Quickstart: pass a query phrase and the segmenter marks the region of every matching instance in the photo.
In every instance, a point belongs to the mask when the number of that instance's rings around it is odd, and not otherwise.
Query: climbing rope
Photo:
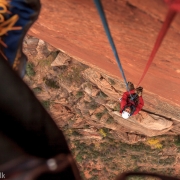
[[[151,65],[154,58],[161,44],[163,39],[167,32],[170,26],[170,25],[174,18],[178,11],[179,13],[180,9],[180,0],[165,0],[165,1],[168,5],[169,6],[169,10],[166,17],[165,22],[164,22],[162,27],[159,33],[154,46],[150,56],[143,73],[137,86],[139,86],[139,85],[142,81],[146,74],[150,66]]]
[[[164,22],[162,27],[159,33],[154,46],[148,61],[147,62],[146,66],[143,73],[137,86],[139,86],[140,82],[141,83],[145,76],[150,66],[151,65],[154,58],[162,42],[164,37],[166,34],[166,33],[168,30],[172,21],[177,13],[178,12],[176,12],[173,10],[169,9],[168,14],[167,14],[165,22]]]
[[[174,18],[178,11],[179,13],[180,9],[180,0],[165,0],[165,1],[169,6],[169,10],[166,17],[165,21],[159,33],[152,51],[145,68],[143,73],[137,86],[141,83],[145,76],[160,46],[164,37],[166,34],[170,26],[170,25]],[[125,75],[119,58],[117,52],[117,51],[112,38],[108,25],[106,19],[101,2],[100,0],[94,0],[95,4],[97,8],[103,24],[105,31],[112,49],[116,60],[120,71],[124,80],[125,83],[128,91],[132,99],[133,99],[129,91]]]
[[[101,18],[102,23],[104,27],[104,29],[108,38],[110,44],[115,57],[116,61],[118,65],[118,67],[120,71],[126,85],[126,87],[129,93],[131,98],[132,98],[131,94],[129,90],[126,78],[121,64],[116,48],[112,37],[110,32],[109,27],[107,23],[107,22],[103,8],[100,0],[94,0],[94,2]]]

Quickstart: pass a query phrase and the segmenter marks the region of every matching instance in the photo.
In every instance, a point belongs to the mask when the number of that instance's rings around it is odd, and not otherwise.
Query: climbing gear
[[[139,99],[138,94],[137,93],[133,93],[132,95],[131,93],[132,99],[129,95],[128,97],[127,101],[128,100],[127,104],[134,104],[136,107],[138,105]]]
[[[169,9],[165,20],[159,33],[153,48],[150,56],[147,62],[146,66],[142,75],[137,86],[139,86],[139,85],[142,81],[146,74],[150,66],[151,65],[154,58],[163,40],[170,26],[170,25],[177,13],[178,12],[180,11],[180,0],[165,0],[168,5],[169,5]]]
[[[168,14],[167,14],[165,22],[164,22],[162,27],[157,38],[154,46],[150,56],[147,62],[146,66],[142,75],[137,86],[139,86],[139,85],[142,81],[146,74],[150,66],[151,65],[154,58],[159,48],[166,33],[170,26],[170,25],[176,14],[176,12],[172,10],[169,10]]]
[[[4,57],[0,55],[1,60],[0,63],[0,78],[1,82],[0,91],[0,104],[1,124],[0,129],[2,134],[5,134],[8,138],[7,142],[14,142],[17,148],[17,149],[14,148],[10,149],[9,146],[6,146],[2,143],[3,148],[1,150],[1,154],[5,153],[4,148],[5,146],[9,150],[11,150],[11,154],[7,154],[0,159],[1,164],[8,162],[10,158],[9,156],[13,154],[15,150],[19,150],[23,149],[25,152],[34,156],[39,159],[32,159],[27,162],[28,157],[24,157],[24,153],[17,154],[22,158],[21,161],[15,161],[19,163],[17,164],[13,161],[10,162],[11,168],[6,170],[6,174],[10,172],[13,172],[12,176],[13,179],[20,175],[22,179],[35,179],[36,175],[40,175],[39,173],[45,172],[44,176],[40,179],[81,179],[79,176],[79,172],[74,162],[67,143],[65,138],[61,130],[57,126],[53,120],[50,116],[45,110],[25,83],[17,76],[15,74],[5,61]],[[162,179],[172,179],[174,180],[178,178],[168,178],[167,176],[163,176],[154,174],[142,173],[134,173],[130,172],[126,174],[122,174],[122,178],[120,177],[117,179],[126,179],[126,177],[134,175],[137,176],[145,176],[150,175]],[[52,171],[58,167],[65,170],[63,172],[59,173],[53,178],[53,174]],[[27,172],[28,169],[31,172],[27,178],[23,175]],[[19,171],[13,171],[12,164],[13,165],[18,165],[14,168]],[[24,168],[26,171],[21,174],[20,168]],[[39,168],[37,170],[36,167],[40,164]],[[37,113],[32,113],[35,109]],[[59,162],[62,166],[57,166]],[[7,168],[6,163],[4,168]],[[1,165],[1,170],[4,170]],[[60,152],[61,155],[57,156]],[[52,159],[48,158],[55,157]],[[63,157],[61,156],[64,153]],[[59,178],[56,176],[60,176]]]
[[[126,108],[130,108],[130,114],[129,112],[130,116],[133,115],[134,111],[135,113],[136,108],[137,104],[136,106],[134,103],[129,103],[124,107],[122,112],[124,112]]]
[[[25,72],[25,68],[27,60],[27,58],[22,51],[22,45],[24,37],[31,26],[35,21],[38,17],[40,10],[40,1],[38,0],[14,0],[8,1],[4,0],[0,0],[0,9],[1,7],[0,14],[0,53],[3,57],[4,59],[8,61],[12,68],[22,77],[24,76]]]
[[[123,111],[122,114],[122,118],[127,119],[130,117],[130,113],[129,113],[125,111]]]
[[[129,82],[128,83],[128,87],[130,91],[135,89],[135,92],[135,94],[131,94],[131,97],[129,97],[131,101],[137,101],[138,96],[141,96],[142,94],[143,88],[141,87],[136,88],[136,90],[134,87],[133,83]]]
[[[141,83],[147,72],[156,54],[166,33],[169,28],[172,21],[177,13],[178,12],[180,11],[180,0],[165,0],[169,6],[169,10],[164,23],[160,31],[153,49],[150,56],[143,73],[137,86]],[[128,87],[128,86],[124,72],[119,58],[117,52],[117,51],[112,38],[108,25],[106,19],[101,2],[100,0],[94,0],[95,4],[97,8],[103,24],[105,30],[113,51],[115,57],[119,68],[129,93],[130,94]]]
[[[136,110],[136,106],[132,105],[130,107],[131,111],[130,116],[132,116]]]
[[[138,105],[139,101],[139,97],[137,93],[133,93],[132,95],[131,93],[131,96],[132,97],[128,96],[127,101],[127,103],[123,109],[122,112],[125,111],[126,108],[130,108],[130,114],[129,112],[130,116],[133,115],[136,110],[136,108]]]
[[[101,18],[102,23],[104,27],[104,29],[105,31],[110,44],[115,57],[116,61],[118,65],[118,67],[120,71],[125,83],[130,96],[131,96],[130,91],[128,88],[128,84],[126,78],[121,64],[120,59],[117,52],[113,39],[111,35],[107,21],[105,15],[102,5],[100,0],[94,0],[94,2]]]
[[[131,111],[130,116],[134,113],[139,102],[139,96],[143,95],[142,94],[143,88],[141,87],[139,87],[135,89],[135,93],[132,93],[130,97],[129,95],[127,99],[127,105],[124,107],[123,111],[128,107],[130,107]],[[133,83],[129,82],[128,81],[128,85],[130,90],[134,90],[134,86]],[[120,101],[121,103],[121,100]]]
[[[97,8],[103,24],[104,28],[110,44],[112,49],[117,63],[122,76],[126,85],[127,89],[127,90],[132,101],[133,101],[133,97],[130,92],[130,91],[134,89],[134,87],[133,83],[129,82],[127,83],[125,75],[120,61],[115,45],[110,32],[107,22],[104,11],[103,12],[103,8],[100,0],[94,0],[95,3]]]

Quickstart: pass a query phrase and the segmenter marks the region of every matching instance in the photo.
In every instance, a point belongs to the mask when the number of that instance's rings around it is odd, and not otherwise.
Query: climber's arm
[[[127,103],[128,93],[129,92],[125,92],[122,97],[120,104],[120,113],[122,113],[122,111]]]

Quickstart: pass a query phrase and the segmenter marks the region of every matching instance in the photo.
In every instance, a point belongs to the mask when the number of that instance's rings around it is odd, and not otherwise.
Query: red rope
[[[174,10],[178,12],[180,11],[180,0],[163,0],[166,2],[170,9]]]
[[[170,25],[174,18],[178,11],[179,13],[180,9],[180,0],[164,0],[167,4],[169,6],[169,10],[166,17],[165,22],[164,22],[162,27],[159,33],[154,46],[150,56],[143,73],[137,86],[139,86],[139,85],[142,81],[146,74],[154,58],[161,44],[163,39],[166,34],[167,30],[169,29]]]
[[[165,22],[164,22],[162,27],[159,33],[154,46],[148,61],[145,68],[143,73],[137,86],[139,86],[139,85],[142,81],[146,74],[155,56],[159,48],[166,33],[169,28],[171,23],[175,16],[177,12],[175,10],[169,9],[168,13],[166,17]]]

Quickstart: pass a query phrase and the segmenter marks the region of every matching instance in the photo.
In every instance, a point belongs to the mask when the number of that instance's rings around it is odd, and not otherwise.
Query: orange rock
[[[28,33],[44,40],[57,48],[62,50],[68,54],[87,64],[101,69],[107,73],[122,79],[118,69],[111,49],[106,37],[98,14],[93,1],[73,0],[69,1],[59,0],[49,4],[49,0],[42,0],[42,10],[38,20]],[[166,4],[161,1],[152,0],[142,1],[135,1],[129,0],[127,4],[125,0],[120,1],[104,0],[103,4],[111,31],[120,56],[128,80],[137,83],[142,73],[158,33],[164,20],[167,10]],[[180,55],[179,47],[180,39],[180,35],[178,31],[180,24],[178,21],[178,15],[168,32],[163,42],[147,75],[141,85],[147,90],[167,99],[168,100],[177,104],[180,104],[180,94],[179,89],[180,85],[179,76],[180,68],[180,63],[179,59]]]

